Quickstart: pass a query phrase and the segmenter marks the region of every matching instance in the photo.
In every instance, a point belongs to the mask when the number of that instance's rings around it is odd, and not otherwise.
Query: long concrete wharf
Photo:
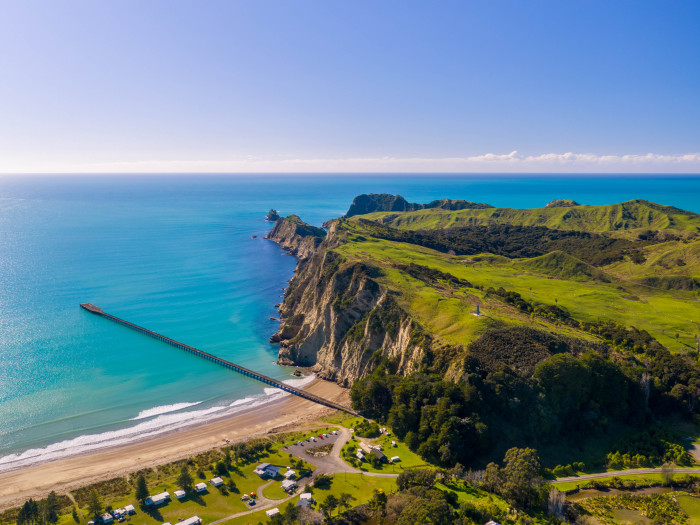
[[[358,412],[329,400],[317,396],[241,366],[162,335],[109,314],[105,312],[100,308],[90,303],[84,303],[79,305],[87,311],[105,318],[132,329],[182,350],[186,351],[201,358],[242,374],[246,376],[282,390],[322,405],[349,413],[356,416],[361,416]]]

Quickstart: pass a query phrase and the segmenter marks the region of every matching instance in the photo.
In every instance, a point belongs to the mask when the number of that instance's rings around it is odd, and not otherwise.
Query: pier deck
[[[109,314],[105,312],[100,308],[90,303],[84,303],[79,305],[87,311],[105,318],[149,336],[204,359],[269,385],[319,404],[349,413],[356,416],[361,416],[357,411],[291,386],[231,362],[144,328]]]

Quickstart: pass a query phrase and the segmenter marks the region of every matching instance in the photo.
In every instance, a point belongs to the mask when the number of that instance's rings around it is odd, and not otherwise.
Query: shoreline
[[[18,469],[0,473],[0,511],[22,504],[28,498],[41,498],[53,489],[58,493],[65,493],[80,486],[120,476],[144,468],[153,467],[195,455],[202,452],[227,445],[226,438],[231,442],[242,441],[267,434],[299,429],[301,424],[309,422],[335,410],[294,395],[290,395],[232,415],[144,440],[83,453]],[[334,383],[316,378],[303,389],[324,398],[344,404],[348,403],[348,390]],[[294,428],[287,428],[294,424]]]

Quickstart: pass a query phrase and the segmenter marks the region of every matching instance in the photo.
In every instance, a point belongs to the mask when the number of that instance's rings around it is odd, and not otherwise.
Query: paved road
[[[360,470],[351,466],[341,458],[341,453],[342,449],[352,436],[351,430],[341,427],[338,431],[338,435],[327,438],[323,440],[317,438],[317,442],[304,441],[304,446],[294,445],[282,448],[281,451],[290,453],[299,458],[315,466],[316,470],[314,476],[320,474],[351,473],[360,474],[373,477],[397,477],[398,473],[382,473],[368,472]],[[306,450],[320,447],[329,443],[333,442],[333,448],[327,456],[320,457],[316,457],[306,453]]]
[[[649,474],[660,473],[664,470],[661,468],[642,468],[640,469],[630,469],[617,471],[596,473],[579,476],[574,476],[558,478],[554,481],[559,482],[581,481],[599,478],[616,476],[640,474]],[[678,468],[670,470],[676,474],[700,474],[700,468]]]

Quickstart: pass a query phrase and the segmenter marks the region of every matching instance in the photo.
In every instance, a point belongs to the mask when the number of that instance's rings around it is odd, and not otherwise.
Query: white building
[[[210,480],[211,484],[215,486],[215,487],[219,487],[223,485],[223,479],[220,477],[216,477]]]
[[[129,504],[125,506],[124,509],[127,513],[131,515],[135,514],[135,508],[133,505]]]
[[[202,522],[201,518],[200,518],[196,515],[192,517],[182,521],[177,524],[179,525],[200,525]]]
[[[296,489],[297,485],[295,481],[291,480],[287,479],[289,480],[284,480],[281,485],[283,490],[287,492],[290,492]]]
[[[205,483],[201,482],[195,485],[195,490],[199,493],[207,491],[207,486]]]
[[[186,496],[186,492],[183,490],[176,490],[175,492],[174,490],[174,495],[177,499],[181,499],[185,497]]]
[[[151,505],[157,506],[163,504],[167,503],[170,499],[170,494],[166,491],[161,493],[150,496],[145,500],[145,504],[150,506]]]
[[[114,519],[112,515],[108,513],[104,513],[104,514],[100,516],[100,520],[101,520],[103,524],[111,524],[114,520]]]
[[[266,513],[268,517],[272,517],[276,515],[280,514],[280,512],[278,508],[274,508],[266,511]]]
[[[280,468],[276,466],[272,465],[268,463],[261,463],[253,472],[261,477],[269,477],[273,478],[280,475]]]

